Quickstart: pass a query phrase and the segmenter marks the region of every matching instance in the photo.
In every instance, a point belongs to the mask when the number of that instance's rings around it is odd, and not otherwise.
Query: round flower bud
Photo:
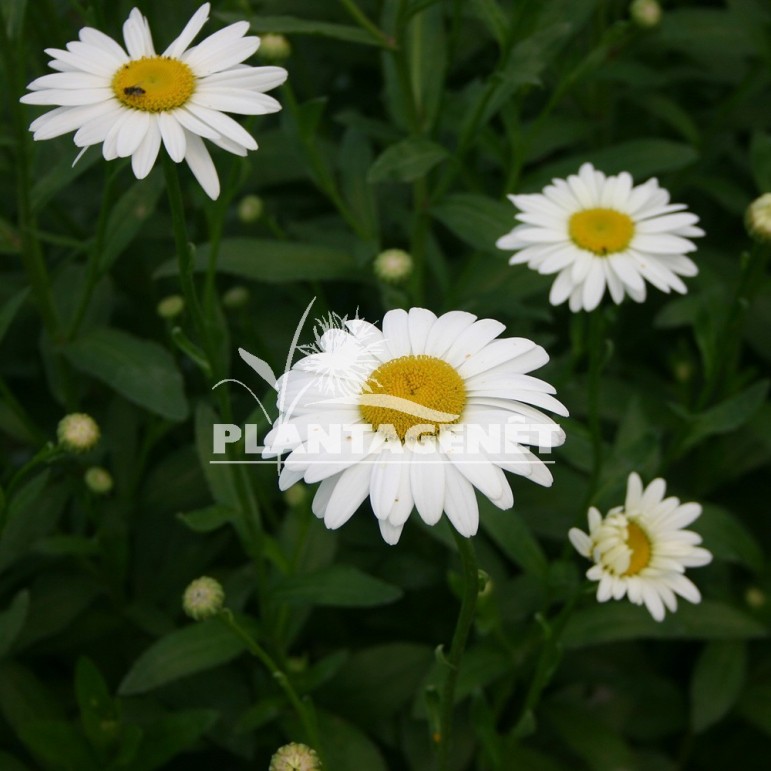
[[[307,496],[307,491],[304,485],[296,484],[284,491],[284,499],[289,507],[295,507],[301,505],[305,500]]]
[[[188,616],[197,621],[204,620],[217,615],[223,609],[225,596],[224,591],[220,583],[211,577],[203,576],[191,582],[186,589],[183,595],[183,610]]]
[[[269,771],[320,771],[321,767],[320,759],[315,751],[306,745],[299,743],[291,743],[281,747],[273,756],[269,767]]]
[[[765,193],[753,201],[747,209],[745,219],[747,228],[751,236],[759,241],[766,242],[771,242],[771,193]]]
[[[745,600],[748,606],[754,609],[762,608],[766,603],[767,599],[765,593],[758,586],[751,586],[746,591],[745,596]]]
[[[398,249],[389,249],[382,252],[375,258],[374,265],[374,271],[377,277],[382,281],[386,283],[399,284],[408,278],[412,272],[413,265],[413,261],[410,255],[405,251]]]
[[[286,37],[280,34],[270,33],[261,36],[260,41],[259,54],[263,59],[271,61],[282,61],[287,59],[291,54],[291,47],[289,42]]]
[[[638,27],[646,29],[655,27],[661,22],[662,10],[660,4],[655,0],[633,0],[629,8],[630,16],[632,20]]]
[[[250,292],[246,287],[238,285],[229,289],[223,294],[222,301],[225,307],[232,310],[238,309],[246,306],[250,299]]]
[[[95,493],[101,495],[109,493],[113,487],[113,479],[111,475],[105,468],[94,466],[87,469],[84,476],[85,483],[90,490]]]
[[[178,316],[182,313],[185,304],[182,296],[175,294],[164,298],[157,304],[157,313],[161,318],[170,320]]]
[[[90,415],[83,413],[72,413],[62,418],[58,425],[57,435],[60,445],[69,451],[78,453],[90,450],[98,443],[100,436],[100,429],[96,422]]]
[[[237,209],[237,215],[240,221],[244,223],[252,223],[256,221],[262,216],[264,209],[264,205],[262,200],[259,196],[251,194],[244,197],[240,200]]]

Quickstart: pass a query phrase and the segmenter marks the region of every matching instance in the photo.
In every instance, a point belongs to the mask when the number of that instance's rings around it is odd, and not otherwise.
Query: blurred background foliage
[[[213,5],[214,26],[247,17],[256,33],[284,33],[292,44],[281,114],[244,122],[261,146],[245,160],[214,152],[225,192],[213,205],[181,168],[190,232],[202,274],[210,240],[221,240],[214,295],[206,301],[222,360],[213,367],[271,396],[235,352],[241,346],[282,369],[296,323],[314,296],[314,317],[333,311],[377,321],[388,308],[423,304],[437,312],[460,308],[505,321],[509,334],[537,339],[553,357],[543,374],[571,411],[551,490],[514,480],[515,509],[502,513],[480,500],[482,528],[474,542],[493,589],[482,597],[457,696],[455,769],[656,771],[766,768],[771,744],[771,694],[769,528],[771,411],[766,399],[771,343],[771,281],[755,270],[742,220],[747,204],[771,188],[771,8],[762,0],[665,2],[660,26],[643,30],[629,21],[627,3],[615,0],[361,0],[357,6],[375,26],[361,27],[345,2],[224,0]],[[0,766],[3,771],[129,769],[264,769],[276,747],[303,734],[273,679],[216,620],[194,624],[181,614],[180,593],[199,574],[215,575],[225,586],[228,604],[318,706],[330,771],[430,768],[439,667],[433,648],[450,639],[457,609],[458,563],[445,524],[429,530],[413,516],[397,548],[384,545],[367,510],[336,533],[327,532],[310,512],[310,495],[280,495],[271,466],[252,466],[244,476],[266,532],[263,554],[251,553],[232,467],[211,465],[211,426],[222,407],[208,378],[185,352],[185,315],[170,322],[155,313],[159,300],[179,290],[162,170],[137,183],[124,162],[104,163],[94,148],[72,169],[76,150],[68,138],[34,144],[25,129],[36,112],[17,103],[25,84],[45,71],[44,47],[63,47],[87,23],[117,38],[131,2],[0,0],[6,38],[0,135],[0,365],[3,505],[0,562]],[[587,316],[547,305],[549,278],[507,263],[494,241],[512,227],[514,211],[504,194],[535,191],[589,159],[608,174],[627,169],[639,183],[652,175],[699,216],[707,233],[695,255],[701,271],[683,298],[651,291],[645,304],[603,308],[608,332],[600,396],[604,461],[594,498],[603,510],[621,502],[628,471],[665,476],[674,495],[706,504],[696,526],[716,560],[694,577],[706,599],[656,624],[643,609],[624,603],[597,604],[580,586],[584,565],[567,545],[566,530],[584,521],[592,454],[587,417]],[[101,425],[102,441],[89,455],[29,463],[54,435],[59,418],[74,409],[90,413]],[[45,256],[56,319],[42,321],[19,256],[37,242]],[[371,261],[384,248],[409,250],[420,266],[405,286],[378,283]],[[172,40],[198,5],[144,2],[158,46]],[[235,422],[266,424],[247,392],[233,385],[229,392]],[[83,484],[84,470],[97,463],[113,474],[115,490],[100,497]],[[265,210],[255,222],[238,217],[238,203],[259,194]],[[90,259],[97,280],[87,303]],[[240,302],[219,300],[240,286]]]

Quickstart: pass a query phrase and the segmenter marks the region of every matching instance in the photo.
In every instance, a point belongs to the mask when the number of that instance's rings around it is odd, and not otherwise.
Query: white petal
[[[451,465],[446,465],[445,470],[445,476],[446,482],[444,508],[451,523],[460,534],[468,538],[476,534],[479,520],[478,507],[473,486]]]
[[[411,351],[413,355],[421,355],[425,353],[425,346],[431,328],[437,319],[436,315],[428,309],[414,307],[409,310],[409,332]]]
[[[417,510],[424,522],[428,525],[433,526],[440,520],[445,502],[445,471],[444,458],[436,452],[425,454],[414,453],[410,468],[410,479],[412,492]]]
[[[585,557],[590,557],[591,551],[591,539],[587,534],[577,528],[571,528],[568,533],[568,537],[571,543],[580,554]]]
[[[381,534],[385,542],[390,545],[397,545],[403,529],[403,525],[394,526],[389,520],[380,520],[378,522]]]
[[[201,138],[190,132],[186,132],[186,145],[185,160],[195,177],[206,193],[211,199],[215,200],[219,197],[220,187],[218,176],[210,155]]]
[[[223,137],[229,138],[242,145],[247,149],[256,150],[257,146],[256,142],[252,136],[242,127],[230,117],[220,112],[203,107],[193,103],[188,103],[188,109],[195,116],[207,124]]]
[[[180,34],[168,47],[164,52],[163,56],[174,58],[180,58],[190,44],[200,31],[205,24],[209,17],[210,3],[207,2],[198,9],[188,22]]]
[[[274,113],[281,110],[281,104],[275,99],[265,94],[252,92],[241,89],[228,89],[224,88],[212,89],[199,88],[193,96],[191,101],[195,104],[211,109],[238,114],[249,115],[258,115]]]
[[[328,529],[336,529],[343,525],[351,517],[368,495],[370,478],[372,466],[364,463],[360,463],[345,470],[341,475],[334,489],[327,505],[323,521]]]
[[[384,449],[377,457],[373,466],[370,480],[369,495],[373,511],[376,517],[381,520],[387,518],[393,506],[399,490],[402,464],[396,459],[390,450]]]
[[[141,110],[131,110],[129,119],[124,122],[117,138],[117,151],[118,157],[127,157],[133,154],[143,141],[149,129],[151,121],[151,117],[149,113]]]
[[[200,81],[205,87],[216,86],[226,88],[235,88],[263,92],[269,91],[285,82],[289,73],[284,68],[272,66],[254,67],[244,65],[208,75]]]
[[[144,139],[132,156],[132,168],[137,179],[143,179],[148,175],[154,164],[157,158],[161,143],[161,136],[158,124],[157,116],[152,115]]]
[[[410,343],[408,313],[402,309],[395,309],[387,312],[384,316],[382,322],[382,327],[385,343],[393,358],[397,358],[409,355],[411,352]]]
[[[505,325],[493,319],[480,319],[475,322],[458,336],[444,356],[445,361],[457,368],[479,352],[505,330]]]
[[[79,38],[84,42],[90,45],[100,48],[107,53],[112,55],[115,59],[117,63],[125,63],[129,58],[122,46],[113,39],[99,30],[88,27],[84,27],[79,32]]]
[[[154,56],[155,54],[147,20],[135,7],[130,13],[128,19],[123,26],[123,31],[124,39],[129,56],[133,59],[137,59]]]
[[[186,157],[186,134],[189,134],[175,118],[169,112],[159,112],[159,126],[164,145],[169,155],[175,163],[179,163]]]
[[[42,105],[76,106],[107,102],[114,98],[112,90],[106,87],[99,87],[95,88],[67,89],[48,89],[40,91],[33,91],[21,97],[20,101],[25,104]]]
[[[451,311],[439,317],[432,327],[426,340],[425,353],[429,356],[442,357],[455,341],[460,334],[477,319],[475,315],[465,311]]]

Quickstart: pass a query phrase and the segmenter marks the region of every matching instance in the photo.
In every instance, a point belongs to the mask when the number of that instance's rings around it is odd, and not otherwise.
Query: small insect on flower
[[[130,86],[123,89],[123,93],[128,96],[140,96],[145,94],[147,92],[139,86]]]

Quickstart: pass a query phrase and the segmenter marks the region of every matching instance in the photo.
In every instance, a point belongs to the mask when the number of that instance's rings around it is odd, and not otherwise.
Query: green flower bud
[[[286,37],[280,34],[270,33],[261,36],[260,40],[259,55],[265,60],[277,62],[286,60],[291,54],[291,46]]]
[[[655,27],[660,23],[662,15],[662,10],[660,4],[655,0],[634,0],[629,7],[630,16],[633,22],[640,28],[649,29]]]
[[[296,484],[284,491],[284,499],[289,507],[295,507],[301,505],[305,500],[307,496],[307,490],[305,486],[301,484]]]
[[[241,285],[237,285],[227,290],[222,297],[222,302],[225,307],[232,310],[238,309],[247,305],[250,299],[250,294],[249,289]]]
[[[225,596],[224,591],[220,583],[211,577],[203,576],[190,583],[183,594],[183,610],[188,616],[197,621],[204,620],[217,615],[223,609]]]
[[[380,253],[375,259],[373,267],[376,275],[379,279],[385,283],[397,284],[406,280],[412,272],[413,266],[413,261],[410,255],[405,251],[398,249],[389,249]]]
[[[98,425],[90,415],[83,413],[73,413],[64,417],[58,424],[57,435],[60,445],[71,452],[80,453],[90,450],[98,443],[100,436],[100,430]]]
[[[260,219],[264,210],[264,205],[262,200],[259,196],[251,194],[244,197],[240,200],[237,209],[237,215],[240,221],[244,223],[252,223]]]
[[[745,220],[748,231],[752,237],[759,241],[768,243],[771,242],[771,193],[765,193],[753,201],[746,210]]]
[[[306,745],[299,743],[291,743],[281,747],[273,756],[269,767],[269,771],[320,771],[321,767],[320,759],[315,751]]]
[[[157,313],[161,318],[170,320],[180,315],[184,309],[185,304],[182,296],[174,294],[164,298],[157,304]]]
[[[109,493],[113,488],[113,479],[111,475],[105,468],[94,466],[87,469],[84,476],[85,483],[90,490],[95,493],[101,495]]]

